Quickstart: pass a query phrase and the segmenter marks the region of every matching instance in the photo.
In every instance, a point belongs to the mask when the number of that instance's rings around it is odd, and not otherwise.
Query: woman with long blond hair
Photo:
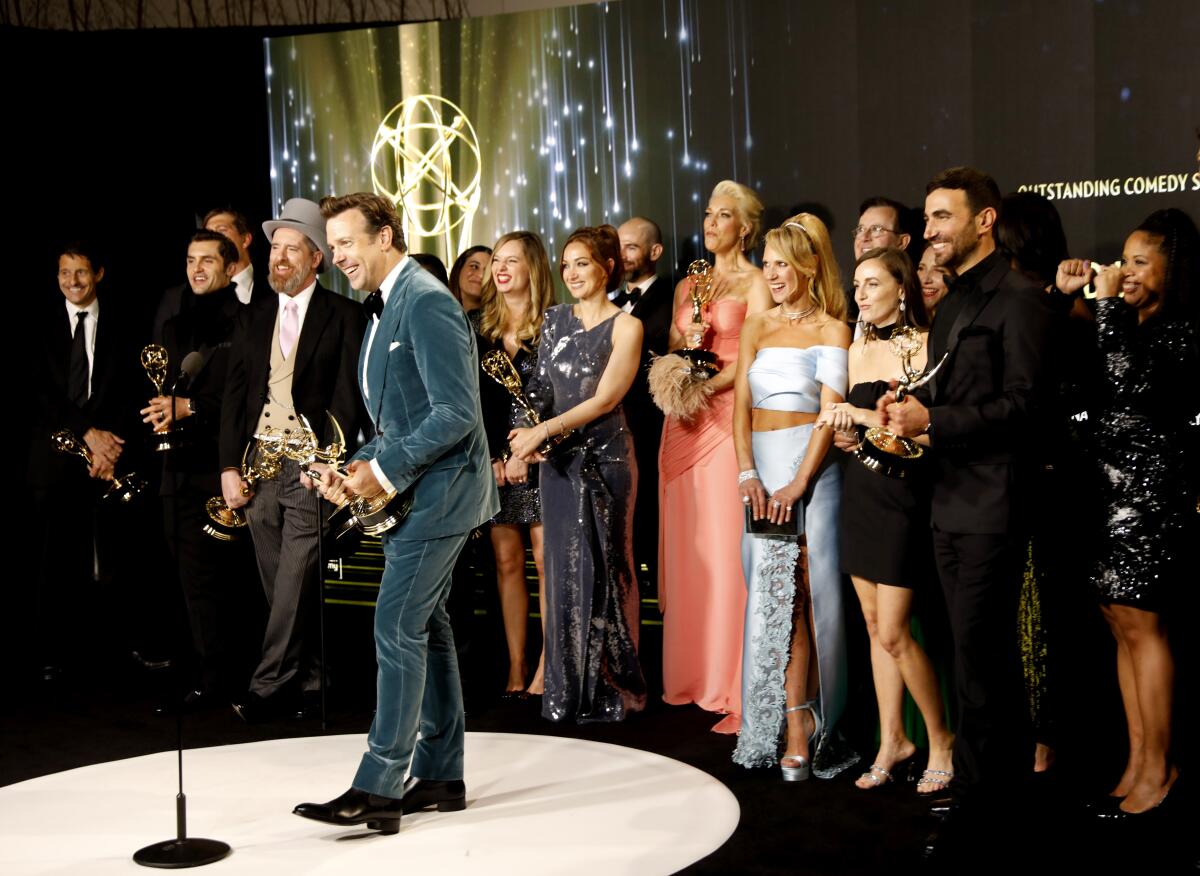
[[[747,589],[742,676],[742,723],[733,760],[746,768],[779,764],[785,781],[832,777],[859,759],[836,730],[846,699],[845,641],[836,530],[841,488],[840,470],[828,455],[834,433],[816,422],[823,407],[845,401],[850,331],[845,321],[847,306],[826,226],[815,216],[801,212],[767,234],[762,270],[776,307],[748,317],[742,331],[736,375],[733,421],[740,499],[734,506],[755,521],[769,521],[791,534],[756,534],[751,526],[742,537],[742,558]],[[780,730],[786,724],[786,748],[778,761]]]
[[[501,510],[490,522],[490,539],[494,553],[501,610],[509,653],[509,669],[505,692],[507,699],[542,693],[542,661],[527,689],[526,635],[528,619],[528,591],[525,576],[525,533],[531,546],[539,583],[539,605],[543,599],[543,543],[537,467],[510,455],[507,436],[513,428],[529,425],[525,412],[509,392],[486,373],[480,377],[482,407],[495,479],[500,492]],[[554,285],[545,248],[537,235],[527,231],[516,231],[501,236],[492,251],[490,268],[481,287],[481,309],[469,313],[477,332],[480,357],[499,350],[511,360],[524,388],[534,374],[545,311],[554,301]]]
[[[704,383],[707,401],[693,417],[666,416],[659,457],[660,497],[659,606],[663,616],[663,699],[673,705],[693,703],[709,711],[727,715],[713,730],[728,733],[737,731],[740,711],[742,628],[746,594],[740,560],[741,513],[736,492],[737,463],[732,435],[733,386],[740,332],[748,315],[766,310],[772,303],[762,272],[748,259],[759,238],[763,206],[754,192],[745,186],[726,179],[715,186],[704,214],[704,246],[713,258],[714,298],[705,306],[705,323],[693,325],[689,279],[681,280],[676,289],[669,349],[701,345],[716,354],[720,372]]]

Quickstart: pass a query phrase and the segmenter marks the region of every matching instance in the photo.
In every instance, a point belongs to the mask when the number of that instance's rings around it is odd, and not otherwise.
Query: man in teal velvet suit
[[[474,334],[461,308],[446,288],[407,256],[400,223],[390,203],[376,195],[361,193],[323,199],[321,206],[333,261],[357,291],[368,291],[369,322],[359,362],[360,386],[376,434],[350,460],[346,479],[322,468],[321,494],[335,502],[348,493],[369,497],[385,490],[413,490],[412,510],[406,520],[382,536],[385,564],[376,610],[375,635],[378,661],[377,710],[368,738],[368,746],[350,790],[326,804],[300,803],[295,814],[338,825],[366,824],[385,833],[397,833],[401,815],[436,805],[441,812],[465,808],[463,773],[464,712],[456,656],[446,605],[454,563],[470,531],[498,513],[499,505],[481,418]]]

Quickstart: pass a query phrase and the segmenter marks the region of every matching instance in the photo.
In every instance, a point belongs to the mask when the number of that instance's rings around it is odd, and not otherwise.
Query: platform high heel
[[[784,754],[780,766],[784,782],[796,782],[808,780],[811,775],[811,762],[809,758],[798,754]],[[813,709],[816,699],[798,705],[786,708],[784,714],[790,713],[802,710],[809,710],[814,720],[814,730],[809,737],[810,751],[811,755],[813,741],[818,737],[820,728],[820,717]],[[789,766],[782,761],[798,761],[798,766]]]

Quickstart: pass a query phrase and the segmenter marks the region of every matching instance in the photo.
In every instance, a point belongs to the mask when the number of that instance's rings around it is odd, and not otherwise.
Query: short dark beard
[[[656,266],[646,261],[633,271],[625,271],[623,276],[628,286],[637,283],[646,278],[654,275]]]

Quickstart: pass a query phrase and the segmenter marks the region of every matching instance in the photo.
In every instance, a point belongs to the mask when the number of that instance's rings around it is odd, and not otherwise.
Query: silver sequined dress
[[[633,570],[632,522],[637,476],[633,442],[620,406],[581,428],[540,466],[546,580],[544,717],[551,720],[616,721],[645,707],[646,687],[637,653],[639,597]],[[569,304],[547,310],[535,374],[526,392],[545,419],[566,411],[593,396],[611,354],[614,317],[586,330]]]
[[[1200,371],[1196,332],[1185,320],[1156,315],[1139,325],[1136,311],[1117,297],[1097,301],[1096,324],[1105,377],[1100,388],[1104,404],[1093,426],[1102,479],[1106,533],[1093,579],[1103,601],[1159,611],[1170,588],[1179,586],[1185,579],[1182,567],[1196,531],[1197,456],[1194,396],[1179,389],[1193,384]]]

